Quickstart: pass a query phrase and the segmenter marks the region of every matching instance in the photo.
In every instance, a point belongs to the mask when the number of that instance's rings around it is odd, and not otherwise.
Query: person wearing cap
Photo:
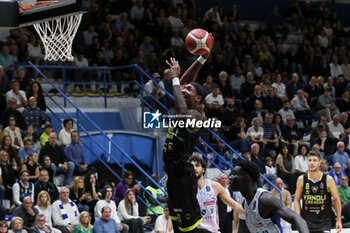
[[[159,84],[162,86],[164,86],[165,90],[172,95],[173,95],[173,88],[171,80],[171,74],[170,69],[165,69],[163,73],[163,78],[160,82]],[[169,109],[173,107],[174,105],[174,101],[169,97],[171,96],[165,95],[165,97],[164,97],[166,101],[166,107]]]
[[[23,112],[24,109],[27,105],[27,100],[26,95],[24,91],[20,90],[20,85],[19,80],[15,79],[14,78],[11,82],[11,90],[6,93],[6,101],[8,102],[10,98],[15,98],[16,100],[16,108],[19,112]]]
[[[161,86],[164,90],[164,83],[161,83],[160,80],[161,77],[159,73],[153,73],[152,76],[154,80],[149,80],[144,86],[145,90],[144,93],[144,97],[145,101],[153,108],[150,110],[154,110],[162,107],[161,106],[155,99],[156,99],[161,103],[164,105],[166,105],[165,98],[164,99],[165,94],[163,90],[158,86]]]
[[[52,133],[53,129],[52,125],[50,124],[46,124],[44,128],[44,132],[41,134],[40,139],[40,145],[43,146],[46,144],[47,141],[48,143],[49,135]]]

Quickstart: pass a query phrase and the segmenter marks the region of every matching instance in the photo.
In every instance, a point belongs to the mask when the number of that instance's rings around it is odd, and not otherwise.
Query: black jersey
[[[164,147],[163,152],[164,169],[168,176],[167,186],[169,197],[169,207],[171,219],[174,221],[174,225],[184,232],[190,231],[197,227],[202,220],[200,209],[196,196],[197,194],[197,180],[192,163],[188,162],[189,157],[192,155],[195,145],[200,135],[200,131],[191,131],[191,129],[185,128],[177,128],[169,128]],[[178,231],[175,226],[173,231],[178,232]]]
[[[306,221],[311,232],[312,231],[316,231],[329,230],[331,227],[332,218],[331,201],[331,194],[328,188],[327,181],[327,174],[322,173],[318,181],[314,181],[310,179],[309,173],[303,175],[303,190],[302,195],[303,205],[301,211],[301,215]]]

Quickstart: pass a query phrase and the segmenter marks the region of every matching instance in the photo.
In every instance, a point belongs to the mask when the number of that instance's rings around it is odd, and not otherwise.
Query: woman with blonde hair
[[[118,216],[122,223],[128,224],[129,228],[129,232],[138,233],[142,233],[144,232],[143,227],[143,223],[142,219],[139,215],[138,204],[136,201],[136,197],[134,192],[133,189],[127,189],[123,200],[119,202],[118,209]]]
[[[16,216],[11,219],[11,230],[8,231],[8,233],[28,233],[28,231],[24,229],[23,228],[23,223],[24,223],[22,218]]]
[[[90,222],[91,216],[90,218],[90,214],[86,211],[82,211],[79,217],[79,223],[74,229],[74,233],[93,233],[93,228]]]
[[[51,200],[49,193],[46,191],[42,191],[38,194],[37,201],[37,205],[33,206],[38,210],[39,213],[37,214],[42,214],[44,215],[46,219],[46,223],[45,224],[49,226],[52,230],[53,233],[61,233],[61,231],[55,228],[53,228],[52,224],[52,220],[51,215],[52,213]]]
[[[25,162],[26,163],[22,164],[22,170],[28,170],[30,177],[29,175],[30,182],[35,183],[37,180],[39,176],[39,157],[38,153],[34,152],[35,153],[31,153],[25,160]]]
[[[80,176],[77,176],[74,180],[73,186],[70,189],[70,196],[69,198],[77,205],[79,212],[81,212],[85,211],[89,212],[88,199],[91,199],[91,195],[85,190],[84,178]]]

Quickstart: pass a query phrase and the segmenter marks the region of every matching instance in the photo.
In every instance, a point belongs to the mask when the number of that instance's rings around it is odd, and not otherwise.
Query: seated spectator
[[[22,114],[24,121],[26,127],[30,125],[31,125],[35,128],[37,132],[41,133],[42,131],[42,129],[41,129],[44,124],[49,121],[49,120],[45,113],[38,107],[37,106],[37,102],[36,97],[33,96],[29,98],[28,103],[28,107],[26,107],[22,113]]]
[[[64,146],[68,145],[71,141],[71,135],[72,129],[74,124],[73,119],[69,118],[65,118],[63,121],[63,128],[59,133],[59,145],[63,145]]]
[[[98,197],[98,182],[96,178],[96,174],[92,171],[89,171],[89,172],[85,174],[84,180],[84,184],[85,192],[88,193],[88,197],[86,200],[89,207],[89,212],[92,213],[92,222],[94,222],[94,208],[99,198]]]
[[[256,117],[260,119],[261,121],[262,122],[263,122],[266,111],[262,108],[263,106],[263,104],[261,100],[256,100],[254,104],[254,108],[249,112],[250,116],[248,117],[248,121],[250,121],[254,118]]]
[[[45,216],[45,225],[48,225],[51,229],[53,233],[58,233],[62,232],[52,226],[52,209],[51,202],[56,201],[51,199],[50,198],[50,194],[46,191],[41,191],[36,198],[37,198],[37,205],[33,206],[38,210],[38,215],[36,216],[43,215]]]
[[[60,188],[59,199],[52,204],[52,217],[54,226],[59,229],[63,233],[73,233],[75,226],[79,224],[79,212],[77,207],[76,204],[69,199],[69,188],[65,187]]]
[[[107,231],[111,233],[120,233],[119,228],[116,222],[112,217],[111,219],[111,208],[107,206],[106,206],[102,208],[101,213],[101,217],[95,222],[94,227],[94,233],[103,233]],[[139,231],[129,231],[137,233]]]
[[[82,149],[81,143],[79,139],[79,133],[76,131],[71,131],[71,142],[65,146],[65,153],[67,156],[68,160],[74,163],[75,165],[75,174],[80,175],[82,175],[88,171],[88,166],[86,163],[86,161],[83,148]]]
[[[333,136],[331,130],[330,132],[329,127],[327,123],[327,118],[325,116],[321,116],[318,121],[318,123],[312,130],[310,139],[313,144],[315,140],[319,135],[321,130],[326,130],[327,135],[332,137]]]
[[[327,136],[327,131],[323,129],[324,130],[320,130],[320,133],[318,138],[316,138],[315,143],[317,143],[319,145],[320,149],[320,151],[324,153],[324,156],[328,163],[333,164],[332,159],[334,152],[335,154],[336,148],[336,144],[338,141],[338,140],[332,137]]]
[[[282,103],[281,99],[277,97],[276,89],[273,87],[269,87],[267,91],[267,95],[264,96],[263,101],[264,105],[269,112],[273,113],[277,112],[281,109],[282,105]]]
[[[225,141],[230,144],[230,146],[234,148],[236,150],[242,151],[245,149],[249,149],[250,147],[250,143],[245,132],[246,132],[246,126],[245,121],[243,117],[237,117],[235,122],[234,123],[231,127],[229,127],[228,131],[225,136]]]
[[[145,198],[146,202],[147,205],[152,208],[153,211],[158,215],[164,214],[163,213],[163,207],[160,206],[155,200],[156,200],[164,205],[166,202],[166,195],[163,191],[162,189],[161,189],[152,182],[151,184],[146,187],[146,191],[147,190],[151,193],[152,197],[151,197],[145,190],[143,194]],[[156,219],[156,215],[149,209],[147,207],[147,216],[151,216],[152,220],[151,222],[154,223]],[[159,178],[157,174],[152,174],[152,179],[157,183],[159,182]]]
[[[126,172],[125,172],[123,177],[123,181],[119,182],[117,186],[116,187],[115,193],[113,199],[116,203],[117,205],[123,198],[124,200],[125,193],[127,189],[133,189],[136,194],[140,191],[141,188],[140,187],[136,182],[134,173],[132,171],[128,171]]]
[[[346,203],[350,202],[350,189],[348,185],[348,177],[346,175],[342,175],[340,181],[340,185],[338,186],[337,187],[339,194],[340,200],[343,207]]]
[[[31,197],[31,200],[34,200],[34,184],[30,182],[29,181],[29,171],[27,170],[22,170],[20,173],[20,180],[14,184],[12,189],[13,193],[13,197],[14,203],[16,206],[20,206],[22,203],[25,197]]]
[[[248,128],[247,132],[246,134],[251,143],[258,143],[262,148],[262,152],[260,153],[264,153],[265,152],[265,148],[263,136],[264,136],[264,131],[262,127],[261,126],[261,121],[260,119],[256,117],[257,118],[253,118],[252,122],[252,126]]]
[[[24,109],[27,105],[27,100],[25,92],[19,89],[20,88],[20,84],[18,80],[16,79],[12,79],[11,84],[11,90],[6,93],[6,97],[7,103],[11,97],[16,99],[16,108],[19,112],[23,112]]]
[[[279,113],[275,113],[273,119],[273,123],[275,127],[278,137],[279,141],[279,143],[284,142],[283,135],[282,136],[282,131],[284,124],[284,123],[280,114]]]
[[[307,156],[309,151],[308,147],[304,144],[301,144],[298,149],[298,154],[295,158],[294,161],[294,163],[295,172],[298,178],[299,175],[305,174],[308,170],[308,161]]]
[[[297,127],[295,123],[295,121],[292,117],[288,117],[287,120],[286,124],[283,126],[282,131],[282,135],[285,143],[289,144],[289,147],[291,151],[294,156],[297,154],[298,146],[300,144],[305,143],[302,141],[303,135],[303,134]],[[308,144],[310,143],[306,142],[304,142]]]
[[[15,233],[19,232],[24,233],[28,233],[28,231],[27,230],[23,228],[23,223],[24,225],[23,219],[20,217],[19,217],[16,216],[11,219],[11,225],[10,223],[11,228],[12,229],[7,232],[10,233]]]
[[[296,177],[294,173],[295,172],[294,167],[294,160],[293,156],[289,153],[288,147],[285,143],[281,148],[281,152],[277,157],[276,161],[277,167],[277,171],[278,177],[283,178],[281,179],[285,180],[288,185],[288,188],[291,194],[294,194],[296,186]]]
[[[225,99],[229,97],[233,97],[231,96],[230,85],[228,79],[228,75],[226,71],[222,71],[217,75],[219,76],[218,85],[220,89],[220,91],[222,95]],[[210,89],[209,93],[206,94],[209,94],[212,89]]]
[[[272,88],[271,82],[271,78],[269,74],[264,74],[262,78],[260,86],[261,86],[262,91],[262,95],[265,96],[268,94],[268,90],[271,86]]]
[[[3,135],[5,136],[9,135],[11,138],[12,146],[16,148],[18,151],[21,147],[22,149],[24,146],[21,133],[20,130],[20,128],[16,127],[16,120],[14,116],[10,116],[9,119],[9,127],[8,125],[5,129],[4,127]]]
[[[173,95],[173,87],[171,79],[171,73],[170,69],[165,69],[163,73],[163,79],[158,83],[162,86],[164,86],[164,89],[169,93],[172,95]],[[174,101],[167,95],[165,95],[166,105],[167,108],[169,109],[173,107],[174,105]]]
[[[343,127],[344,129],[344,133],[347,134],[350,132],[349,128],[350,129],[349,115],[348,112],[341,112],[340,117],[340,123]]]
[[[275,79],[273,85],[272,83],[272,87],[276,88],[277,90],[277,97],[281,99],[283,102],[283,100],[288,98],[287,96],[286,87],[284,83],[281,81],[283,81],[282,79],[282,75],[280,73],[276,73],[278,74],[275,74]]]
[[[53,169],[51,167],[51,160],[50,156],[46,155],[44,155],[41,164],[41,169],[44,169],[48,171],[49,176],[49,180],[52,184],[53,183],[53,179],[54,175]],[[39,156],[39,162],[40,160],[40,154]]]
[[[34,96],[36,98],[37,102],[37,107],[39,107],[45,114],[46,110],[46,104],[44,95],[43,90],[41,85],[38,81],[34,81],[32,82],[31,82],[28,88],[26,95],[27,99],[28,99],[32,96]]]
[[[284,183],[282,179],[281,178],[277,178],[275,184],[278,189],[282,192],[282,199],[283,205],[287,207],[292,208],[292,204],[291,195],[289,191],[283,188],[284,187]],[[272,194],[277,198],[280,199],[280,193],[275,189],[273,189],[269,192]]]
[[[241,72],[241,70],[240,66],[236,66],[234,69],[234,73],[229,77],[231,93],[231,95],[235,96],[239,96],[240,94],[241,89],[241,85],[245,82],[245,79]]]
[[[8,233],[8,224],[6,220],[1,220],[0,223],[0,233]]]
[[[40,143],[41,147],[43,147],[49,139],[49,135],[53,132],[53,128],[51,124],[46,124],[44,128],[44,132],[40,135]]]
[[[16,121],[16,127],[19,127],[20,129],[24,129],[25,127],[22,115],[16,108],[16,99],[14,98],[9,98],[11,99],[7,100],[8,106],[2,113],[1,117],[2,127],[5,128],[8,126],[9,126],[9,118],[10,116],[14,116]]]
[[[69,161],[67,161],[67,158],[63,150],[60,146],[57,145],[57,137],[56,133],[51,133],[49,139],[49,140],[42,148],[40,152],[40,160],[41,162],[44,155],[49,155],[51,159],[52,163],[51,164],[51,169],[53,170],[53,174],[56,174],[56,170],[58,174],[65,174],[65,176],[63,184],[65,185],[69,185],[72,180],[74,170],[75,166],[73,162]]]
[[[221,119],[223,129],[228,129],[234,124],[236,120],[239,115],[239,111],[235,106],[235,98],[233,97],[227,97],[225,101],[226,101],[226,105],[219,117],[220,121]]]
[[[325,174],[329,174],[329,172],[331,169],[329,168],[327,160],[323,159],[321,160],[320,171],[323,172]]]
[[[3,136],[2,140],[1,149],[7,152],[9,156],[9,163],[11,164],[14,171],[18,171],[20,169],[19,164],[20,166],[20,162],[18,158],[18,152],[16,148],[12,146],[11,139],[12,138],[8,135],[4,136]]]
[[[30,138],[24,138],[23,142],[25,146],[18,151],[18,155],[20,163],[20,165],[22,165],[27,157],[31,154],[34,153],[36,153],[36,151],[33,147],[33,140]]]
[[[331,116],[335,114],[339,114],[339,111],[332,97],[331,96],[332,89],[328,88],[326,88],[323,95],[319,96],[317,103],[317,110],[315,113],[315,115],[319,117],[322,116],[326,116],[328,122],[331,121]]]
[[[23,220],[23,228],[27,230],[29,230],[29,228],[33,226],[35,219],[36,215],[38,214],[38,210],[37,209],[33,207],[33,202],[31,197],[28,196],[24,198],[22,204],[20,205],[14,210],[13,215],[16,216],[21,217]]]
[[[285,124],[286,122],[288,117],[291,117],[294,121],[295,117],[293,112],[290,108],[290,102],[291,104],[290,100],[287,99],[283,101],[283,109],[282,107],[279,111],[279,113],[282,117],[282,121],[283,120]]]
[[[34,197],[36,204],[39,200],[37,199],[39,194],[43,191],[45,191],[50,194],[50,198],[51,202],[50,204],[54,202],[58,197],[59,195],[57,187],[51,182],[49,180],[49,174],[47,170],[45,169],[41,169],[40,172],[39,176],[39,180],[34,184]],[[51,224],[50,227],[52,227]]]
[[[118,216],[122,223],[126,223],[129,227],[129,231],[132,232],[138,233],[142,233],[144,232],[143,227],[143,222],[140,216],[139,215],[138,203],[136,201],[135,192],[131,189],[127,189],[125,193],[125,196],[123,200],[121,200],[118,206]]]
[[[152,233],[169,233],[167,232],[173,233],[173,229],[172,222],[170,218],[170,214],[169,209],[166,205],[164,208],[164,214],[158,216],[155,222],[155,225],[153,230]]]
[[[161,106],[158,102],[162,103],[164,105],[166,105],[166,100],[164,91],[161,90],[159,86],[161,86],[164,90],[164,83],[160,83],[160,78],[161,78],[159,73],[153,73],[152,76],[154,80],[158,83],[158,85],[156,85],[153,81],[153,80],[149,80],[144,86],[145,89],[144,96],[145,101],[150,105],[153,110],[160,108],[161,108]],[[159,102],[156,101],[155,99],[159,100],[157,101]]]
[[[89,211],[89,207],[86,200],[91,199],[91,195],[89,193],[85,192],[85,189],[84,178],[80,176],[76,176],[78,177],[75,177],[73,185],[70,189],[70,194],[69,198],[77,205],[79,212],[88,211]]]
[[[336,185],[340,185],[340,180],[343,175],[346,176],[345,172],[342,168],[341,164],[337,162],[333,165],[333,169],[328,172],[330,173],[328,173],[334,180]]]
[[[336,101],[336,105],[339,109],[340,112],[346,112],[350,111],[350,101],[349,96],[350,98],[350,93],[349,89],[344,89],[342,93],[342,95],[340,99],[339,97]]]
[[[287,83],[286,88],[287,95],[290,100],[294,98],[294,97],[297,93],[298,90],[302,88],[302,86],[300,82],[299,81],[299,75],[297,73],[293,73],[289,82]]]
[[[35,223],[34,224],[29,230],[30,233],[40,233],[42,232],[49,233],[53,232],[51,228],[51,227],[46,224],[46,219],[45,215],[41,214],[38,214],[35,219]]]
[[[3,185],[5,189],[4,191],[5,195],[4,197],[7,199],[12,199],[12,188],[14,184],[16,181],[16,177],[13,169],[9,162],[9,154],[5,150],[1,150],[0,153],[0,161],[1,175],[7,178],[2,180],[3,183],[1,184]]]
[[[115,220],[118,225],[118,228],[121,233],[125,233],[129,232],[129,226],[126,224],[121,222],[117,214],[117,208],[115,203],[112,199],[113,195],[113,190],[112,186],[108,185],[107,185],[103,188],[102,193],[102,195],[101,200],[98,201],[94,209],[95,217],[95,223],[101,216],[101,214],[102,208],[107,206],[111,208],[111,218]]]
[[[344,127],[340,123],[340,119],[339,114],[334,114],[332,119],[333,120],[328,123],[328,126],[334,137],[341,140],[345,137],[344,131]]]
[[[272,124],[273,116],[273,114],[271,113],[266,113],[265,116],[265,121],[262,125],[263,131],[264,129],[263,136],[264,143],[266,146],[266,151],[277,150],[278,150],[279,144],[278,136],[274,124]]]
[[[23,137],[24,139],[27,138],[31,139],[33,144],[33,148],[37,151],[41,150],[40,149],[39,134],[36,132],[35,131],[33,126],[31,125],[29,125],[26,130],[27,131],[23,132]]]
[[[342,167],[346,168],[347,167],[347,163],[349,160],[349,156],[347,152],[345,152],[345,147],[344,142],[340,141],[337,144],[337,150],[334,154],[332,158],[332,161],[334,165],[336,162],[340,163]]]
[[[91,218],[89,213],[85,211],[82,211],[79,217],[79,221],[78,225],[74,228],[74,233],[93,233],[93,227],[91,223],[90,222]],[[108,229],[108,233],[110,229],[109,228],[105,228]]]
[[[292,108],[292,109],[294,112],[295,117],[301,119],[304,125],[304,127],[311,127],[312,123],[312,116],[310,110],[311,110],[310,106],[309,106],[303,89],[299,89],[297,92],[297,95],[295,95],[291,102]]]
[[[254,107],[258,99],[261,103],[261,110],[262,108],[263,97],[261,93],[261,89],[260,85],[255,85],[254,89],[254,93],[246,100],[245,101],[246,105],[245,106],[245,110],[246,112],[250,112]]]
[[[217,102],[221,109],[223,108],[224,102],[222,95],[220,94],[220,90],[218,86],[214,84],[212,86],[212,92],[205,97],[205,103],[207,106],[207,108],[211,109],[214,102]]]
[[[38,177],[39,177],[39,166],[38,162],[39,156],[35,151],[34,153],[30,154],[25,161],[25,162],[22,166],[22,170],[28,170],[29,172],[29,182],[34,183],[36,182]]]
[[[252,72],[248,72],[246,76],[246,78],[245,82],[242,83],[240,87],[241,95],[243,99],[246,98],[248,98],[250,95],[250,93],[254,92],[254,87],[256,86],[256,82],[254,80],[254,74]]]
[[[316,106],[317,100],[319,96],[323,93],[323,86],[321,87],[320,88],[317,84],[318,80],[316,76],[312,76],[310,80],[304,87],[304,93],[310,102],[310,107],[313,108]]]

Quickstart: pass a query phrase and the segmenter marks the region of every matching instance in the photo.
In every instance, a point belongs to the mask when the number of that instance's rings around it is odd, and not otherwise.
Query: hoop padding
[[[82,16],[82,12],[78,14],[72,15],[39,23],[33,25],[43,43],[45,50],[45,55],[44,59],[51,61],[56,61],[60,60],[64,61],[68,60],[73,62],[74,58],[72,55],[72,44],[78,28],[80,24]]]

